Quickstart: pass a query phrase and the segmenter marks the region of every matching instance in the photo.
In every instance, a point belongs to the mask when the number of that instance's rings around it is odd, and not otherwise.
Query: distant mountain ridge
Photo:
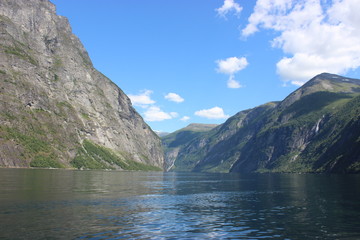
[[[203,132],[183,143],[177,150],[176,158],[171,160],[174,164],[170,170],[218,172],[334,172],[342,173],[349,172],[360,172],[360,80],[343,77],[326,72],[315,77],[280,102],[271,102],[252,109],[242,111],[230,118],[223,124],[207,132]],[[169,150],[165,148],[165,162],[169,161]],[[167,146],[173,143],[167,141]]]
[[[157,131],[154,132],[160,137],[163,137],[171,133],[168,132],[158,131]]]
[[[162,170],[164,161],[160,138],[150,128],[132,106],[130,100],[118,86],[94,68],[88,54],[78,38],[73,34],[67,18],[56,15],[55,6],[47,0],[0,0],[0,167],[40,167],[94,169]]]
[[[218,126],[217,124],[202,124],[194,123],[172,133],[166,135],[162,138],[162,142],[165,153],[165,170],[169,170],[173,167],[175,159],[178,157],[179,148],[180,150],[183,146],[183,145],[196,138],[206,132]],[[177,171],[181,170],[178,166]]]

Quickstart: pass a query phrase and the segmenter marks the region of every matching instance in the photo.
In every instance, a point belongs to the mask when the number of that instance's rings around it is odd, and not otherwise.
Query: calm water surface
[[[258,174],[250,175],[187,173],[160,173],[50,170],[19,169],[0,169],[0,239],[360,239],[360,175],[309,175],[287,174]]]

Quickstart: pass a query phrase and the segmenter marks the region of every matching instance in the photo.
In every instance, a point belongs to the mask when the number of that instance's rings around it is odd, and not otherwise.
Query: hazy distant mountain
[[[193,123],[184,128],[162,137],[162,141],[165,153],[165,169],[168,170],[173,167],[174,162],[178,155],[179,150],[186,144],[190,142],[193,139],[202,135],[206,132],[219,125],[213,124],[201,124]],[[178,167],[177,170],[183,170]]]
[[[163,137],[170,134],[169,132],[158,131],[154,131],[159,137]]]
[[[131,105],[129,98],[111,81],[94,68],[86,51],[77,37],[72,34],[67,18],[56,15],[55,6],[47,0],[0,0],[0,166],[13,167],[57,167],[135,169],[163,169],[163,153],[160,139],[149,127]]]
[[[174,156],[172,170],[223,172],[354,172],[360,172],[360,80],[347,78],[330,74],[324,73],[315,77],[280,102],[271,102],[252,109],[242,111],[230,118],[223,124],[207,132],[196,135],[181,142]],[[169,161],[169,149],[165,147],[166,161]],[[176,143],[175,138],[172,142],[168,140],[165,145],[170,146]]]

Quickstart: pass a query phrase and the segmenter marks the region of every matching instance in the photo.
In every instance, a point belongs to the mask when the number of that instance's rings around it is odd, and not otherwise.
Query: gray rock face
[[[56,15],[55,6],[47,0],[0,0],[0,107],[0,165],[11,167],[27,167],[35,159],[56,159],[63,167],[71,167],[70,163],[77,155],[85,138],[95,144],[109,150],[120,158],[163,168],[163,153],[159,137],[154,133],[133,108],[129,99],[115,84],[95,69],[86,51],[78,38],[73,34],[67,18]]]

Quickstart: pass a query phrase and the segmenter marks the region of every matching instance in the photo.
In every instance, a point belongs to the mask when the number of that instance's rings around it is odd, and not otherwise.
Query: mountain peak
[[[334,85],[338,84],[343,83],[350,85],[360,86],[360,81],[357,79],[349,78],[334,74],[328,73],[321,73],[310,80],[302,87],[309,87],[320,83],[325,90],[334,90],[335,92],[342,89],[340,89],[329,85]],[[329,84],[324,84],[324,82],[326,82]],[[359,89],[355,89],[356,91]],[[330,89],[333,88],[335,89]]]
[[[216,128],[208,132],[179,131],[163,140],[165,153],[166,169],[175,171],[232,172],[248,173],[257,172],[360,172],[360,144],[359,140],[360,132],[360,80],[352,79],[328,73],[323,73],[314,77],[279,104],[271,103],[243,111],[238,113]]]
[[[321,73],[311,79],[307,82],[301,87],[292,93],[281,103],[281,107],[285,107],[289,106],[303,97],[317,92],[322,92],[343,93],[347,94],[358,93],[360,92],[360,80],[356,79],[349,78],[334,74],[328,73]]]
[[[343,78],[340,76],[335,74],[324,72],[322,73],[317,75],[313,78],[323,77],[321,78]]]

